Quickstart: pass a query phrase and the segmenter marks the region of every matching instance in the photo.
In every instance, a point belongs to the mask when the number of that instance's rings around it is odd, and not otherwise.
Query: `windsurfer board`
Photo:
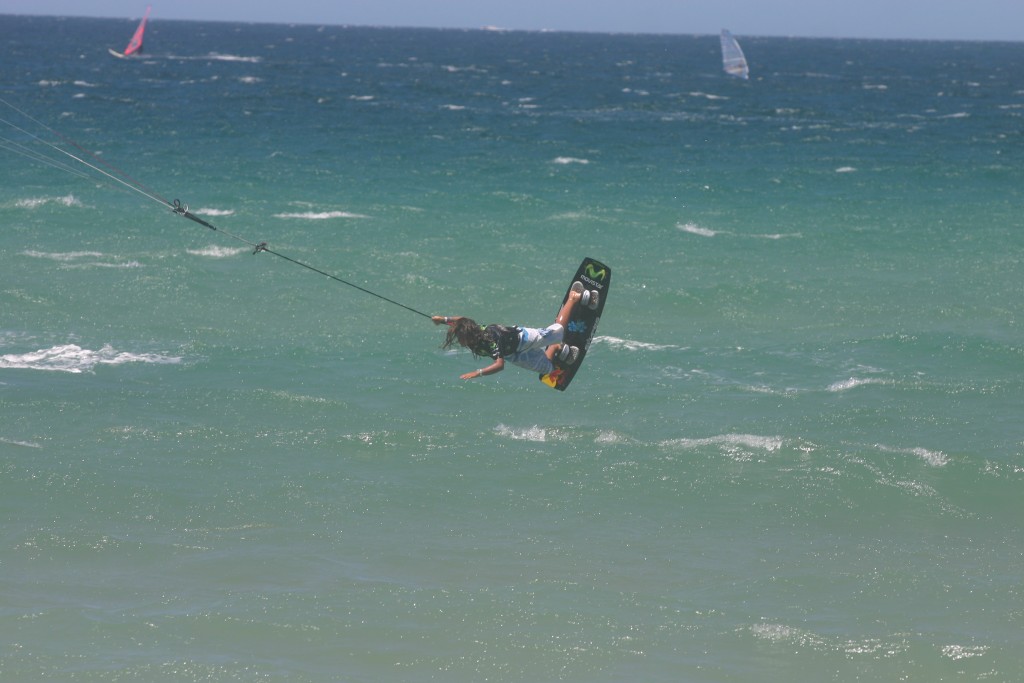
[[[593,339],[605,305],[611,277],[611,268],[593,258],[585,258],[574,275],[563,299],[562,304],[568,299],[573,283],[580,281],[585,289],[597,292],[597,305],[594,309],[580,302],[574,306],[566,326],[563,343],[579,348],[579,355],[573,365],[566,365],[556,362],[556,367],[552,372],[540,375],[541,381],[555,389],[564,391],[569,385],[582,363]]]

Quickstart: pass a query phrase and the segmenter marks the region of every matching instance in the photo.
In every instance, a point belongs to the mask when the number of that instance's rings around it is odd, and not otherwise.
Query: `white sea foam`
[[[688,223],[684,224],[677,224],[677,228],[681,231],[705,237],[713,237],[719,234],[717,231],[699,226],[692,223]]]
[[[607,344],[609,346],[616,349],[623,349],[629,351],[657,351],[683,348],[675,345],[669,345],[657,344],[608,336],[599,336],[594,339],[595,342]]]
[[[875,657],[882,653],[890,657],[907,649],[908,646],[904,639],[887,640],[876,638],[869,638],[861,640],[822,636],[807,630],[779,623],[763,622],[749,626],[750,633],[755,637],[765,641],[777,643],[791,643],[804,649],[842,653],[846,657],[861,655]]]
[[[194,255],[215,258],[228,258],[248,251],[248,247],[227,247],[215,245],[211,245],[200,249],[188,249],[187,253]]]
[[[605,430],[600,432],[595,439],[595,443],[609,444],[626,443],[630,441],[629,437],[618,433],[612,430]]]
[[[779,240],[789,238],[799,238],[803,236],[802,233],[773,233],[769,234],[759,234],[751,235],[751,237],[761,239]]]
[[[833,383],[828,387],[828,391],[833,392],[841,392],[853,389],[860,386],[874,384],[886,384],[885,380],[877,378],[861,378],[851,377],[851,378]]]
[[[547,430],[538,426],[534,426],[524,429],[516,429],[500,423],[494,430],[496,434],[517,440],[521,440],[537,442],[543,442],[547,440]]]
[[[262,58],[258,56],[245,56],[225,54],[215,53],[210,53],[202,58],[217,61],[253,63],[258,63],[262,61]]]
[[[948,464],[950,458],[941,451],[936,451],[919,447],[911,448],[894,448],[879,444],[876,447],[885,452],[897,453],[915,456],[919,458],[929,465],[935,467],[942,467]]]
[[[783,442],[782,437],[745,434],[725,434],[704,438],[685,438],[662,441],[660,445],[667,448],[680,448],[686,450],[691,450],[712,448],[716,449],[724,456],[736,462],[748,462],[753,461],[766,453],[773,453],[782,448]]]
[[[782,624],[774,623],[758,623],[750,627],[751,633],[759,638],[770,641],[787,641],[796,639],[804,633],[797,629]]]
[[[60,262],[71,262],[85,258],[101,258],[105,255],[101,252],[87,251],[61,252],[41,252],[33,250],[23,251],[22,254],[29,257],[48,259]]]
[[[85,205],[71,194],[60,197],[50,197],[28,198],[17,200],[14,202],[15,207],[25,209],[35,209],[50,204],[57,204],[68,207],[82,207]]]
[[[692,91],[687,94],[692,97],[701,97],[712,101],[717,100],[725,100],[730,99],[726,96],[716,95],[702,92],[700,91]]]
[[[591,163],[588,159],[572,157],[556,157],[552,163],[563,165],[575,164],[586,165]]]
[[[368,216],[349,212],[339,211],[315,212],[296,212],[275,214],[274,218],[286,219],[323,220],[339,218],[355,218],[359,219],[368,218]]]
[[[235,211],[227,209],[203,208],[192,210],[189,211],[196,215],[202,215],[216,217],[220,217],[234,215]]]
[[[98,350],[86,349],[74,344],[66,344],[22,354],[7,354],[0,356],[0,369],[29,369],[75,373],[92,372],[97,365],[119,365],[129,363],[177,364],[183,361],[181,357],[147,353],[135,353],[118,351],[109,345],[105,345]]]
[[[911,448],[909,453],[919,457],[928,464],[935,467],[941,467],[949,463],[949,457],[940,451],[934,451],[922,448]]]
[[[22,447],[29,448],[42,448],[42,445],[33,442],[23,441],[8,439],[0,437],[0,444],[5,444]]]
[[[125,261],[123,262],[101,262],[73,263],[67,264],[62,268],[71,269],[100,268],[122,269],[141,268],[142,264],[136,261]]]
[[[857,168],[850,166],[844,166],[836,169],[835,172],[838,173],[849,173],[856,172]]]
[[[87,251],[63,252],[43,252],[32,250],[22,252],[23,255],[35,258],[49,259],[61,263],[61,268],[68,269],[99,268],[139,268],[143,265],[136,261],[119,261],[114,257],[99,252]],[[101,261],[85,259],[108,259]]]

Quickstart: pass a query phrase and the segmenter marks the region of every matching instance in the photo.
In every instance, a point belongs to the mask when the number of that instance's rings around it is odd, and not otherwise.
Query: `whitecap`
[[[599,336],[593,341],[608,344],[611,348],[622,349],[629,351],[657,351],[683,348],[675,345],[664,345],[625,339],[607,336]]]
[[[750,627],[751,633],[757,637],[771,641],[782,641],[791,640],[797,637],[801,632],[791,627],[775,623],[759,623]]]
[[[197,215],[202,215],[216,217],[220,217],[234,215],[235,211],[233,210],[229,210],[210,208],[198,208],[200,209],[190,210],[190,213]]]
[[[62,268],[69,269],[101,268],[124,269],[139,268],[143,267],[141,263],[136,261],[127,261],[123,262],[103,262],[73,263],[67,264]]]
[[[300,212],[275,214],[274,218],[286,219],[324,220],[338,218],[368,218],[368,216],[359,214],[341,211],[328,211],[326,212]]]
[[[745,459],[753,451],[775,452],[782,448],[783,438],[775,436],[764,436],[748,434],[724,434],[715,436],[702,438],[684,438],[662,441],[660,445],[668,447],[677,447],[685,449],[693,449],[709,447],[717,447],[725,454],[738,459]]]
[[[28,369],[76,373],[90,372],[98,365],[119,365],[127,363],[178,364],[183,360],[179,357],[148,353],[119,352],[108,344],[97,350],[86,349],[74,344],[66,344],[23,354],[7,354],[0,356],[0,369]]]
[[[8,439],[0,437],[0,443],[16,446],[28,448],[34,448],[38,449],[42,448],[42,445],[33,442],[23,441]]]
[[[702,97],[709,100],[725,100],[730,99],[726,96],[723,96],[706,93],[699,91],[692,91],[687,94],[693,97]]]
[[[233,62],[258,63],[262,61],[262,58],[257,56],[244,56],[214,53],[210,53],[204,58],[211,60]]]
[[[28,198],[16,200],[14,204],[15,208],[30,209],[35,209],[48,204],[57,204],[68,207],[82,207],[85,205],[71,194],[61,197],[50,197]]]
[[[248,251],[248,247],[227,247],[215,245],[211,245],[200,249],[190,249],[186,250],[188,254],[213,258],[228,258]]]
[[[105,256],[102,252],[86,251],[60,252],[43,252],[32,250],[22,252],[23,255],[38,258],[48,259],[60,262],[70,262],[84,258],[101,258]]]
[[[517,440],[521,440],[537,442],[544,442],[547,438],[547,430],[536,425],[525,429],[515,429],[500,423],[494,430],[496,434]]]
[[[684,224],[677,224],[677,228],[681,231],[705,237],[713,237],[720,233],[717,231],[702,227],[692,223],[688,223]]]
[[[919,447],[911,448],[894,448],[879,444],[875,446],[885,452],[897,453],[916,456],[922,460],[927,464],[934,467],[942,467],[948,464],[949,458],[945,453]]]
[[[612,430],[606,430],[599,433],[595,439],[595,443],[609,444],[624,443],[631,441],[627,436],[620,434]]]
[[[835,173],[849,173],[856,172],[857,169],[855,167],[847,166],[836,168]]]
[[[934,451],[923,448],[911,448],[909,453],[919,457],[925,461],[929,465],[936,467],[941,467],[946,465],[949,461],[948,457],[940,451]]]
[[[843,392],[860,386],[874,384],[884,384],[885,380],[870,378],[859,378],[851,377],[851,378],[833,383],[826,389],[830,392]]]
[[[552,163],[563,165],[575,164],[586,165],[590,163],[588,159],[572,157],[556,157]]]
[[[789,238],[799,238],[803,237],[802,233],[773,233],[769,234],[759,234],[751,235],[751,237],[761,239],[779,240]]]
[[[83,259],[107,259],[114,258],[100,252],[86,251],[64,252],[43,252],[32,250],[22,252],[23,255],[35,258],[49,259],[61,263],[61,269],[80,269],[96,267],[103,268],[139,268],[143,265],[136,261],[83,261]]]

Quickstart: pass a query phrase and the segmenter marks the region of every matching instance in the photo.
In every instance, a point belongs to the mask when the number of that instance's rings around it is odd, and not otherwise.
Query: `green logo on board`
[[[607,276],[607,272],[605,268],[597,269],[595,268],[593,263],[588,263],[585,270],[587,276],[593,279],[598,279],[603,281]]]

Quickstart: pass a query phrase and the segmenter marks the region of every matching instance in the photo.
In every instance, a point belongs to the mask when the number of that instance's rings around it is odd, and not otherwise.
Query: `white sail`
[[[723,29],[720,36],[722,53],[723,67],[724,71],[731,75],[746,79],[748,78],[749,70],[747,62],[743,53],[737,41],[728,30]]]

